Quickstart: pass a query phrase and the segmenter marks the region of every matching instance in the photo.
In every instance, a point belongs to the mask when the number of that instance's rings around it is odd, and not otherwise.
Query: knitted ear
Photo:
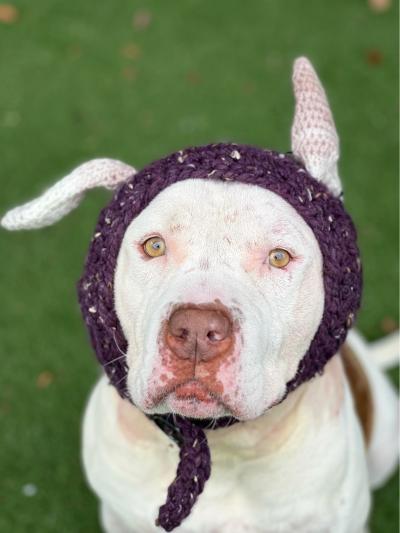
[[[94,159],[79,166],[46,191],[39,197],[23,205],[10,210],[1,220],[1,225],[7,230],[35,229],[51,225],[58,221],[79,205],[87,190],[97,187],[104,187],[112,190],[136,173],[134,168],[120,161],[111,159]]]
[[[337,163],[339,156],[339,142],[333,118],[325,92],[319,79],[310,61],[304,57],[300,57],[294,62],[293,81],[294,93],[296,102],[294,121],[292,127],[292,151],[304,164],[312,176],[326,185],[335,196],[340,196],[343,192],[337,168]]]

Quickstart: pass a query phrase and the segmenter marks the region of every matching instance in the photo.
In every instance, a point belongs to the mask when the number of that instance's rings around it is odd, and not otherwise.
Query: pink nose
[[[194,307],[190,308],[178,308],[171,316],[168,322],[166,338],[167,343],[171,350],[178,358],[185,359],[192,359],[197,362],[203,361],[205,362],[222,355],[231,347],[233,340],[232,322],[228,315],[218,309],[204,309]]]

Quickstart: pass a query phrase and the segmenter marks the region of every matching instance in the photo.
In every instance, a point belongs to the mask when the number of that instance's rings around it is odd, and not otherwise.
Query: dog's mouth
[[[174,389],[172,393],[177,399],[182,400],[187,400],[203,402],[213,402],[217,401],[216,395],[207,389],[203,384],[196,380],[192,380],[188,382],[180,385]]]
[[[190,380],[177,384],[169,389],[164,391],[152,399],[152,407],[165,403],[169,410],[186,417],[203,418],[211,417],[215,418],[227,415],[232,415],[232,410],[224,402],[219,394],[211,390],[208,386],[197,379],[190,379]]]

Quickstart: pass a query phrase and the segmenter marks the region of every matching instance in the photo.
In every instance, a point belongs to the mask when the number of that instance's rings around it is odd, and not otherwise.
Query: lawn
[[[358,326],[368,339],[376,339],[397,327],[398,261],[397,236],[397,8],[382,12],[373,11],[365,0],[281,0],[157,2],[153,0],[108,2],[104,1],[18,0],[9,8],[0,3],[0,211],[33,197],[79,163],[97,156],[117,157],[139,168],[173,150],[206,142],[228,140],[288,150],[293,104],[290,82],[292,60],[301,53],[309,56],[315,64],[329,94],[341,140],[342,151],[341,168],[346,204],[358,227],[364,267],[365,291]],[[1,306],[0,311],[0,533],[98,533],[97,503],[84,482],[80,464],[80,421],[86,398],[99,372],[91,352],[77,306],[75,288],[98,213],[109,194],[95,190],[71,216],[51,228],[36,232],[0,233]],[[397,530],[398,480],[394,477],[385,488],[376,493],[371,523],[371,533],[390,533]]]

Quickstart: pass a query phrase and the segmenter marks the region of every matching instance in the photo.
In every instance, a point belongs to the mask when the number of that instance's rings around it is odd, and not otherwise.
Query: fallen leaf
[[[78,59],[81,57],[82,53],[82,52],[81,48],[79,44],[70,44],[67,49],[67,52],[70,58],[71,57],[73,59]]]
[[[18,19],[19,13],[16,7],[10,4],[0,4],[0,22],[8,24],[12,24],[13,23]]]
[[[367,51],[367,63],[373,66],[376,66],[381,64],[383,60],[383,56],[381,52],[379,50],[375,49],[371,49]]]
[[[141,56],[141,50],[140,48],[137,44],[133,43],[127,43],[121,50],[121,55],[126,58],[129,59],[134,60]]]
[[[150,24],[152,19],[152,15],[150,11],[146,10],[142,9],[144,10],[140,10],[136,11],[133,17],[133,26],[135,29],[142,30],[146,29]]]
[[[42,371],[38,376],[36,382],[37,387],[41,389],[47,388],[54,380],[54,374],[48,371]]]
[[[0,403],[0,413],[6,415],[4,414],[8,414],[11,411],[9,403],[3,402],[4,403]]]
[[[137,72],[135,68],[131,66],[127,66],[122,69],[122,75],[124,79],[131,81],[135,80],[137,76]]]
[[[197,71],[189,71],[186,76],[186,79],[189,84],[193,86],[199,85],[202,81],[202,79],[200,75]]]
[[[374,11],[378,12],[382,12],[386,11],[391,7],[392,1],[390,0],[368,0],[368,4],[370,8]]]
[[[394,318],[389,316],[386,316],[381,320],[380,325],[381,329],[384,333],[388,334],[398,330],[399,326],[397,322]]]

